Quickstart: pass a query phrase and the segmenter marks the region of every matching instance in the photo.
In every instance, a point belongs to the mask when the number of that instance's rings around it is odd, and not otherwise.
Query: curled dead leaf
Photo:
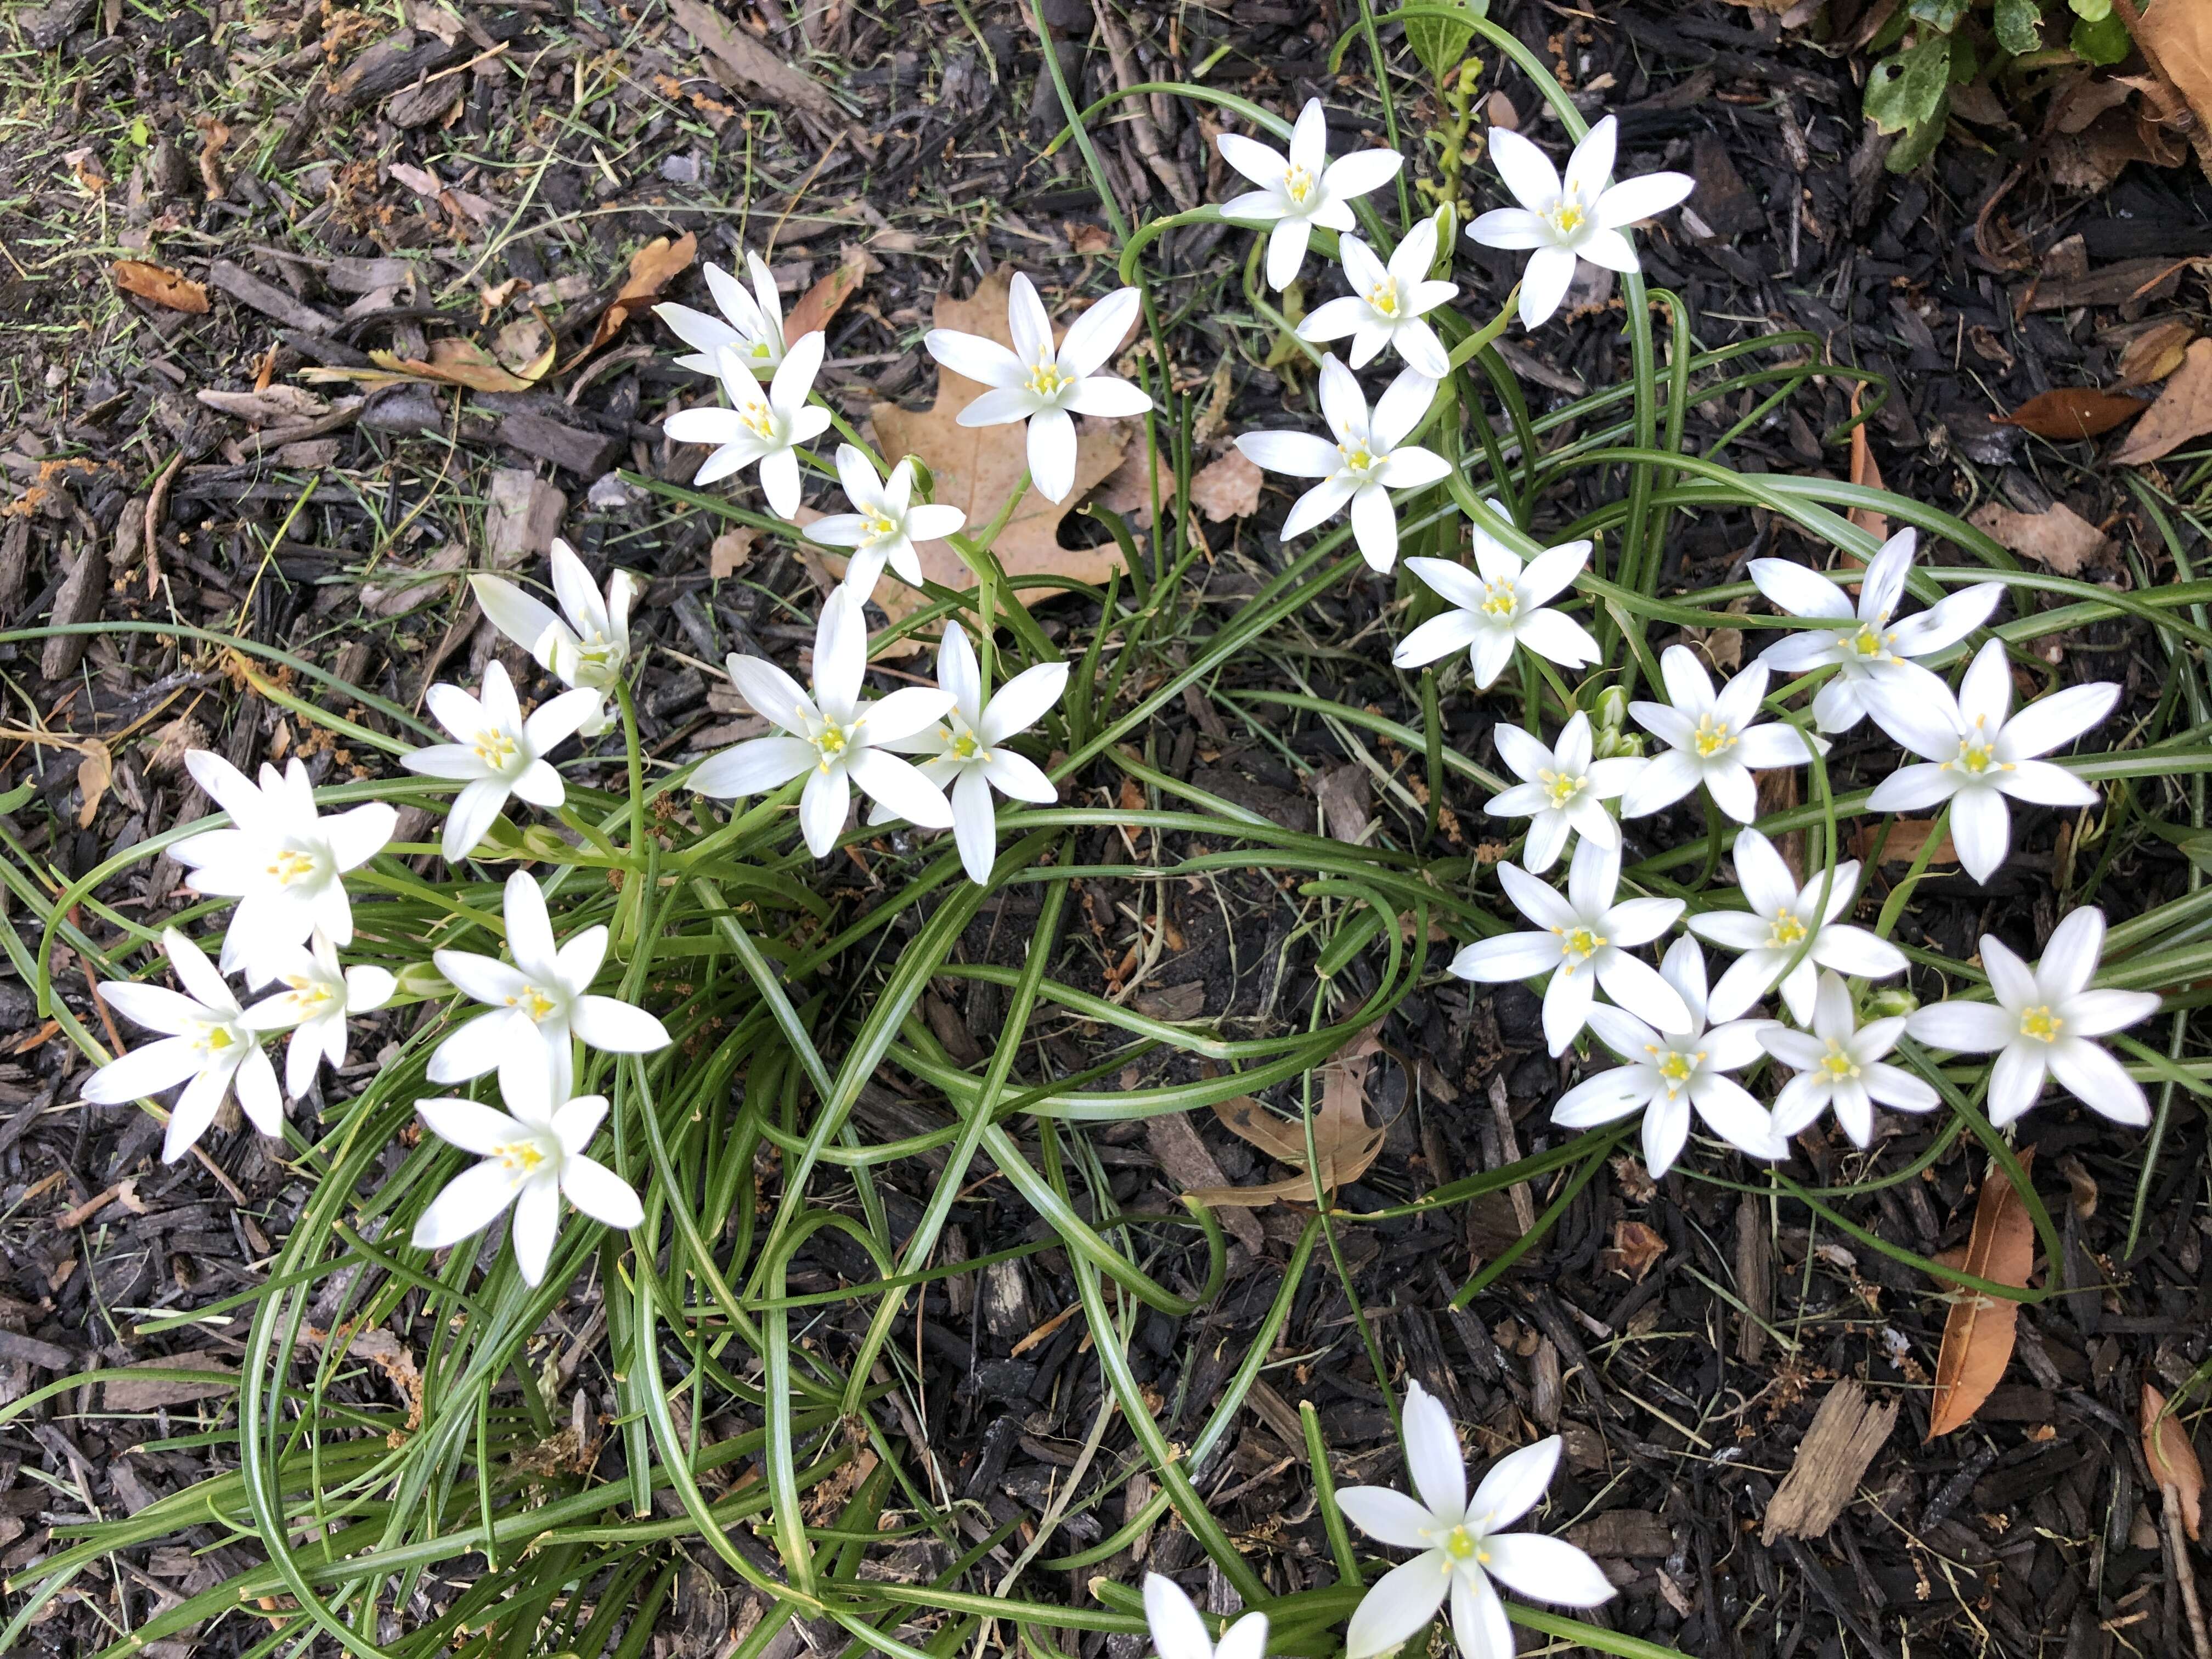
[[[659,238],[644,246],[633,256],[626,281],[599,319],[586,355],[599,349],[622,330],[632,314],[656,297],[665,284],[690,266],[696,256],[696,237],[689,231],[678,239]]]
[[[1301,1172],[1290,1178],[1255,1186],[1207,1188],[1190,1192],[1188,1196],[1208,1206],[1264,1207],[1279,1201],[1311,1202],[1316,1172],[1324,1191],[1331,1192],[1365,1174],[1381,1152],[1386,1131],[1369,1127],[1364,1114],[1364,1084],[1373,1055],[1382,1051],[1370,1034],[1362,1036],[1320,1068],[1321,1099],[1312,1118],[1313,1145],[1319,1165],[1310,1165],[1304,1124],[1277,1115],[1248,1096],[1216,1103],[1215,1115],[1230,1131],[1277,1161]]]
[[[2124,349],[2117,368],[2117,384],[2123,390],[2152,386],[2167,378],[2178,369],[2185,359],[2187,348],[2196,336],[2194,327],[2185,320],[2169,319],[2158,324],[2130,340]]]
[[[112,269],[118,288],[160,307],[190,314],[204,314],[210,307],[205,286],[168,268],[141,261],[125,259],[114,261]]]
[[[1599,1253],[1599,1265],[1602,1270],[1641,1282],[1669,1248],[1664,1237],[1646,1224],[1624,1218],[1614,1224],[1612,1245]]]
[[[112,756],[106,744],[95,739],[84,739],[78,747],[81,757],[76,775],[83,799],[76,818],[80,828],[89,828],[113,776]]]
[[[1257,512],[1264,473],[1239,450],[1232,448],[1201,469],[1192,477],[1189,500],[1209,522],[1218,523]]]
[[[2146,1382],[2141,1389],[2140,1415],[2142,1449],[2154,1481],[2180,1506],[2185,1531],[2191,1540],[2199,1537],[2204,1480],[2202,1468],[2188,1433],[2178,1417],[2169,1411],[2164,1395]]]
[[[1938,1357],[1928,1439],[1949,1433],[1970,1421],[2003,1376],[2016,1342],[2018,1303],[1960,1287],[1954,1291]],[[1990,1282],[2025,1289],[2033,1265],[2036,1236],[2027,1210],[2002,1167],[1992,1162],[1986,1172],[1960,1269]],[[2018,1157],[2024,1170],[2031,1165],[2033,1148],[2023,1148]]]
[[[881,269],[881,263],[864,247],[850,244],[844,248],[839,264],[815,283],[792,307],[784,322],[787,341],[794,342],[808,332],[823,331],[867,276]]]
[[[2118,465],[2141,465],[2163,457],[2182,444],[2212,431],[2212,339],[2200,338],[2189,344],[2183,362],[2166,382],[2164,390],[2136,426],[2112,459]]]

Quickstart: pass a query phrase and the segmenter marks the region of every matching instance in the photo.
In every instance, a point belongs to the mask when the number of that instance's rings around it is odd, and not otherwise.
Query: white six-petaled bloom
[[[1799,674],[1829,666],[1837,671],[1814,696],[1816,728],[1829,734],[1848,731],[1869,712],[1888,731],[1899,708],[1948,690],[1919,660],[1953,647],[1986,621],[2003,592],[2001,583],[1980,583],[1955,591],[1923,612],[1896,619],[1917,545],[1917,532],[1908,528],[1888,538],[1863,573],[1856,608],[1838,586],[1805,567],[1778,557],[1752,560],[1747,571],[1762,594],[1780,610],[1817,624],[1768,646],[1757,659],[1779,674]]]
[[[173,1163],[197,1142],[232,1089],[246,1116],[264,1135],[282,1135],[283,1103],[274,1070],[257,1034],[245,1024],[237,999],[196,943],[173,927],[161,934],[162,947],[185,992],[130,981],[105,984],[100,993],[106,1001],[135,1024],[162,1034],[160,1039],[120,1055],[94,1073],[80,1091],[82,1098],[98,1104],[118,1104],[155,1094],[183,1081],[187,1085],[171,1109],[161,1154],[164,1163]]]
[[[1125,287],[1101,300],[1078,316],[1055,349],[1050,319],[1029,276],[1017,272],[1010,283],[1008,322],[1012,349],[985,337],[936,328],[926,334],[923,344],[939,365],[990,388],[959,410],[957,424],[972,428],[1027,421],[1027,455],[1032,483],[1041,495],[1056,503],[1066,499],[1074,487],[1079,445],[1073,415],[1123,418],[1142,415],[1152,407],[1143,388],[1121,378],[1098,373],[1117,349],[1142,304],[1139,290]]]
[[[348,1017],[382,1008],[394,991],[396,981],[388,970],[368,963],[342,968],[333,942],[318,929],[307,946],[293,945],[268,957],[270,975],[286,988],[246,1008],[241,1020],[256,1034],[291,1030],[285,1073],[286,1094],[295,1099],[306,1092],[325,1058],[335,1069],[344,1065]]]
[[[1615,1592],[1593,1559],[1565,1540],[1534,1532],[1502,1532],[1540,1503],[1557,1468],[1563,1442],[1556,1436],[1515,1451],[1493,1463],[1469,1499],[1463,1458],[1449,1413],[1416,1382],[1409,1382],[1402,1416],[1407,1464],[1416,1497],[1381,1486],[1353,1486],[1337,1492],[1338,1508],[1363,1531],[1385,1545],[1422,1552],[1391,1571],[1368,1589],[1353,1613],[1346,1635],[1347,1659],[1370,1659],[1397,1648],[1433,1620],[1449,1599],[1453,1631],[1463,1659],[1511,1659],[1516,1650],[1512,1628],[1492,1579],[1534,1600],[1574,1607],[1599,1606]]]
[[[995,857],[997,830],[992,790],[1016,800],[1046,805],[1057,800],[1056,788],[1039,767],[1006,746],[1009,738],[1030,728],[1060,700],[1071,671],[1066,661],[1034,665],[1007,681],[985,704],[976,657],[958,623],[947,623],[938,658],[938,685],[952,701],[939,722],[911,736],[890,742],[884,746],[908,755],[924,757],[916,769],[949,798],[956,842],[965,872],[978,884],[988,881]],[[870,821],[884,821],[895,815],[879,803]]]
[[[607,730],[613,718],[606,702],[619,684],[629,658],[629,615],[638,585],[630,573],[619,569],[611,572],[603,597],[569,543],[556,538],[550,544],[550,575],[562,614],[557,614],[515,584],[496,575],[478,573],[469,579],[480,607],[499,631],[524,649],[565,685],[598,691],[600,700],[578,730],[581,738],[596,738]]]
[[[1269,1622],[1266,1613],[1249,1612],[1224,1629],[1218,1644],[1208,1638],[1203,1621],[1188,1595],[1166,1577],[1154,1571],[1146,1575],[1142,1589],[1148,1627],[1158,1659],[1264,1659]]]
[[[1553,1111],[1553,1123],[1579,1130],[1613,1122],[1641,1110],[1643,1157],[1655,1178],[1672,1168],[1686,1140],[1692,1111],[1726,1142],[1754,1157],[1777,1160],[1787,1155],[1787,1143],[1774,1129],[1768,1112],[1727,1073],[1759,1058],[1765,1020],[1730,1020],[1708,1026],[1707,982],[1701,950],[1694,939],[1678,939],[1662,959],[1661,971],[1692,1016],[1686,1028],[1662,1033],[1622,1010],[1599,1004],[1590,1011],[1590,1024],[1601,1041],[1626,1063],[1585,1079],[1563,1095]]]
[[[1750,823],[1757,813],[1757,790],[1751,770],[1808,764],[1811,756],[1800,732],[1787,725],[1757,724],[1768,680],[1767,668],[1756,663],[1733,677],[1717,694],[1703,665],[1687,646],[1668,647],[1660,661],[1669,702],[1632,702],[1629,712],[1668,747],[1637,776],[1621,798],[1624,817],[1644,817],[1673,804],[1702,783],[1718,809],[1740,823]]]
[[[1826,967],[1849,975],[1882,979],[1905,971],[1910,963],[1899,949],[1864,929],[1836,921],[1856,898],[1860,866],[1856,859],[1836,865],[1831,873],[1816,872],[1800,888],[1778,851],[1761,831],[1747,828],[1740,832],[1732,848],[1738,884],[1750,908],[1748,911],[1708,911],[1690,918],[1690,933],[1741,955],[1722,976],[1711,998],[1715,1018],[1734,1019],[1778,985],[1793,1018],[1805,1025],[1813,1018],[1819,970]]]
[[[1641,269],[1634,248],[1623,233],[1626,228],[1668,210],[1688,198],[1696,183],[1689,175],[1664,171],[1611,184],[1617,141],[1617,121],[1609,115],[1594,125],[1571,154],[1564,180],[1549,159],[1534,143],[1512,131],[1492,127],[1489,133],[1492,160],[1520,206],[1485,212],[1468,227],[1469,238],[1482,245],[1508,250],[1533,250],[1522,280],[1518,312],[1524,328],[1534,330],[1554,315],[1573,277],[1578,258],[1624,274]]]
[[[1352,369],[1362,368],[1388,348],[1395,347],[1408,368],[1430,379],[1441,380],[1451,371],[1448,353],[1425,314],[1455,297],[1457,284],[1430,277],[1439,240],[1438,220],[1433,216],[1419,221],[1385,264],[1360,238],[1346,233],[1340,239],[1340,261],[1352,293],[1325,302],[1304,318],[1295,331],[1301,339],[1320,342],[1350,337],[1349,358]]]
[[[771,509],[787,520],[793,518],[800,504],[802,483],[798,446],[810,442],[831,425],[831,411],[808,402],[824,353],[824,336],[813,331],[793,345],[777,365],[766,388],[735,347],[723,346],[717,355],[717,368],[729,405],[708,404],[673,411],[663,421],[663,429],[675,441],[716,447],[695,474],[694,483],[703,486],[757,463],[761,487]]]
[[[1279,533],[1285,542],[1318,526],[1348,505],[1355,542],[1370,568],[1385,573],[1395,564],[1399,537],[1397,518],[1389,492],[1433,484],[1449,474],[1450,465],[1438,454],[1405,441],[1427,412],[1435,397],[1436,382],[1407,368],[1386,388],[1371,412],[1352,372],[1331,354],[1323,359],[1318,386],[1322,411],[1334,435],[1334,443],[1316,434],[1292,431],[1251,431],[1237,438],[1237,447],[1249,459],[1267,471],[1320,480],[1295,501]]]
[[[1349,202],[1388,183],[1403,165],[1400,154],[1379,148],[1355,151],[1332,162],[1328,159],[1325,116],[1320,99],[1309,99],[1293,126],[1287,155],[1248,136],[1224,133],[1216,140],[1222,158],[1258,189],[1235,197],[1220,209],[1225,219],[1271,227],[1265,268],[1269,286],[1280,291],[1297,277],[1315,227],[1349,233],[1355,225]]]
[[[498,1068],[504,1112],[466,1099],[419,1099],[416,1107],[425,1125],[441,1139],[482,1159],[451,1181],[424,1211],[413,1229],[411,1242],[417,1249],[441,1249],[483,1231],[512,1204],[516,1210],[509,1237],[523,1277],[533,1287],[542,1281],[557,1231],[562,1196],[590,1218],[623,1231],[638,1226],[643,1213],[636,1192],[617,1174],[585,1153],[609,1109],[605,1096],[571,1097],[538,1044],[514,1046]]]
[[[759,254],[747,252],[746,259],[754,289],[750,294],[734,276],[710,262],[703,266],[703,276],[720,316],[715,317],[671,301],[654,306],[654,312],[696,354],[675,358],[676,366],[708,374],[719,374],[718,358],[725,346],[734,350],[750,368],[773,374],[787,351],[781,301],[771,270]]]
[[[764,659],[732,654],[725,665],[732,683],[746,703],[784,733],[748,739],[710,757],[694,771],[690,785],[703,794],[725,799],[761,793],[805,775],[799,812],[806,846],[817,859],[830,853],[844,825],[854,786],[896,816],[926,829],[952,826],[952,808],[938,786],[886,745],[913,736],[945,715],[953,702],[950,692],[922,687],[902,687],[878,700],[863,702],[860,695],[867,663],[867,626],[860,600],[842,586],[822,605],[814,646],[811,696],[783,671]]]
[[[1395,666],[1422,666],[1466,647],[1477,689],[1487,689],[1509,665],[1517,645],[1565,667],[1583,667],[1600,660],[1596,641],[1581,623],[1549,606],[1547,602],[1569,587],[1588,562],[1593,544],[1583,539],[1547,549],[1527,562],[1479,526],[1470,526],[1477,568],[1472,571],[1452,561],[1423,558],[1409,559],[1408,568],[1454,607],[1419,625],[1401,642],[1392,656]],[[1492,501],[1492,510],[1508,518],[1501,504]]]
[[[2048,1073],[2084,1104],[2117,1122],[2138,1127],[2150,1121],[2144,1092],[2112,1055],[2092,1039],[2124,1030],[2155,1012],[2160,999],[2149,992],[2087,988],[2101,954],[2106,923],[2101,908],[2081,906],[2072,912],[2053,930],[2038,967],[2032,969],[1994,934],[1980,939],[1981,963],[1989,975],[1994,1002],[1949,1000],[1922,1007],[1908,1017],[1906,1030],[1915,1040],[1947,1051],[1996,1054],[1988,1085],[1987,1109],[1993,1125],[2009,1124],[2037,1103]]]
[[[550,1086],[564,1099],[574,1083],[573,1038],[605,1053],[640,1054],[655,1051],[672,1041],[658,1018],[633,1005],[589,991],[605,961],[610,932],[604,924],[586,927],[557,947],[542,890],[532,875],[518,870],[505,883],[503,909],[509,962],[461,950],[441,949],[432,955],[437,971],[470,998],[491,1007],[446,1036],[430,1058],[427,1076],[441,1085],[466,1081],[491,1073],[518,1047],[542,1046],[548,1054]]]
[[[1523,781],[1489,799],[1485,811],[1494,817],[1530,817],[1522,866],[1534,874],[1549,870],[1574,833],[1602,846],[1620,846],[1620,827],[1602,804],[1620,795],[1644,763],[1640,757],[1624,756],[1593,761],[1593,736],[1587,714],[1578,709],[1565,726],[1553,748],[1517,726],[1501,721],[1492,730],[1499,757]]]
[[[270,952],[301,943],[317,928],[343,945],[353,939],[352,914],[343,877],[380,852],[395,831],[398,814],[388,804],[369,803],[325,817],[318,813],[307,769],[295,756],[281,773],[264,762],[258,786],[222,757],[208,750],[188,750],[185,762],[195,782],[229,815],[233,825],[188,837],[171,849],[176,860],[192,872],[186,884],[196,892],[237,898],[220,954],[222,973],[243,972],[253,986],[270,977],[264,961]]]
[[[855,512],[823,517],[806,527],[807,537],[820,544],[851,549],[843,580],[863,599],[872,596],[885,565],[910,586],[920,588],[925,580],[915,544],[944,538],[958,532],[967,521],[963,510],[951,506],[914,502],[915,466],[912,457],[900,459],[886,480],[879,477],[866,453],[853,444],[840,444],[836,460],[842,485]]]
[[[544,757],[580,730],[602,701],[601,692],[583,685],[554,696],[524,719],[510,678],[504,665],[495,657],[486,663],[480,696],[471,696],[450,684],[432,684],[424,697],[430,712],[458,741],[410,751],[400,758],[404,769],[425,775],[465,781],[448,809],[441,839],[441,852],[449,862],[461,860],[481,842],[512,794],[535,806],[555,809],[565,802],[564,781]]]
[[[1983,647],[1968,668],[1955,701],[1940,683],[1934,696],[1899,711],[1891,734],[1927,762],[1899,768],[1875,788],[1867,803],[1872,811],[1903,811],[1950,802],[1949,831],[1962,865],[1978,880],[1985,880],[2002,865],[2009,851],[2011,823],[2005,797],[2054,806],[2087,806],[2098,799],[2095,790],[2062,768],[2040,757],[2075,740],[2109,715],[2121,696],[2118,684],[2095,682],[2070,687],[2031,702],[2009,716],[2013,684],[2003,644],[1995,639]]]
[[[1908,1025],[1905,1016],[1882,1017],[1860,1026],[1849,988],[1838,973],[1821,973],[1809,1030],[1796,1030],[1773,1023],[1762,1027],[1759,1039],[1767,1053],[1796,1072],[1775,1098],[1771,1114],[1776,1133],[1787,1140],[1832,1108],[1838,1123],[1855,1145],[1863,1149],[1870,1145],[1875,1103],[1908,1112],[1930,1111],[1940,1103],[1936,1091],[1920,1079],[1884,1060]]]
[[[1686,908],[1680,899],[1644,897],[1616,902],[1621,849],[1586,838],[1576,848],[1565,896],[1510,861],[1498,866],[1499,882],[1517,908],[1541,931],[1499,935],[1468,945],[1455,955],[1449,971],[1464,979],[1496,983],[1551,975],[1543,1001],[1543,1024],[1553,1055],[1561,1054],[1589,1019],[1597,987],[1651,1024],[1678,1030],[1690,1024],[1691,1012],[1675,988],[1650,966],[1627,951],[1661,937]]]

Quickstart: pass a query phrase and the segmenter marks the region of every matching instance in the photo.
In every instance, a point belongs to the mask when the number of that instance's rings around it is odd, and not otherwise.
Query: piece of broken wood
[[[1771,1547],[1779,1536],[1813,1540],[1826,1534],[1856,1494],[1862,1478],[1893,1430],[1899,1409],[1896,1401],[1869,1403],[1863,1386],[1854,1378],[1843,1378],[1832,1386],[1766,1510],[1761,1540]]]

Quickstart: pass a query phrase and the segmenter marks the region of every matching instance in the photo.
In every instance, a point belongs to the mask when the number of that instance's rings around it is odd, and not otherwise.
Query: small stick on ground
[[[2179,1585],[2197,1659],[2212,1659],[2212,1632],[2209,1632],[2193,1571],[2186,1550],[2186,1540],[2183,1532],[2182,1504],[2179,1489],[2170,1482],[2160,1485],[2162,1533],[2166,1546],[2171,1570]]]

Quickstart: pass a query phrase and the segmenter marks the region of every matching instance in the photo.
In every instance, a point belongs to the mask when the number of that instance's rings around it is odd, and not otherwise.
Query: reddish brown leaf
[[[1969,1422],[2002,1376],[2014,1347],[2019,1304],[2008,1299],[1984,1296],[1962,1287],[1954,1291],[1938,1358],[1928,1439],[1933,1440]],[[1993,1162],[1985,1174],[1961,1270],[1991,1282],[2025,1288],[2032,1267],[2035,1243],[2033,1224],[2024,1204],[2001,1168]],[[2031,1164],[2032,1147],[2018,1154],[2024,1170]]]
[[[880,268],[880,264],[861,246],[847,246],[838,265],[816,283],[793,304],[784,322],[787,342],[794,343],[806,333],[823,331],[869,273]]]
[[[1862,421],[1852,428],[1851,437],[1850,483],[1877,489],[1886,488],[1881,470],[1872,455],[1867,422]],[[1879,540],[1887,540],[1889,531],[1887,516],[1868,508],[1852,507],[1846,514],[1850,523],[1867,531]],[[1855,421],[1859,414],[1863,383],[1853,383],[1850,397],[1850,410]]]
[[[2167,1411],[2166,1399],[2159,1390],[2146,1382],[2142,1388],[2140,1413],[2143,1453],[2154,1480],[2179,1504],[2185,1529],[2191,1540],[2199,1537],[2204,1480],[2201,1466],[2186,1430],[2178,1418]]]
[[[2146,405],[2136,398],[2091,387],[2056,388],[2028,400],[2008,416],[1991,416],[1995,423],[2014,425],[2037,435],[2057,441],[2079,441],[2106,433],[2143,411]]]
[[[1853,856],[1863,860],[1872,855],[1877,841],[1881,842],[1881,859],[1883,866],[1909,866],[1917,858],[1933,828],[1933,820],[1902,820],[1893,825],[1886,839],[1881,836],[1879,824],[1863,825],[1855,832],[1851,845]],[[1959,860],[1951,836],[1947,833],[1939,839],[1928,860],[1930,867],[1955,865]]]
[[[1612,1246],[1599,1252],[1599,1266],[1605,1271],[1642,1281],[1669,1248],[1664,1237],[1645,1224],[1624,1218],[1614,1224]]]
[[[690,265],[696,255],[696,237],[688,231],[679,239],[659,238],[644,246],[633,256],[626,282],[599,319],[588,351],[597,349],[620,331],[632,314],[656,297],[667,283]]]
[[[165,267],[135,260],[117,260],[112,267],[117,286],[154,304],[183,313],[203,315],[210,308],[205,286]]]

